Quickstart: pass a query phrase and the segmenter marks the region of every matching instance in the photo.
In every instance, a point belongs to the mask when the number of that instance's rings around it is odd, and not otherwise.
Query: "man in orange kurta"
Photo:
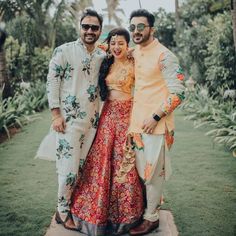
[[[142,235],[150,232],[159,226],[159,211],[164,181],[169,177],[171,170],[170,161],[166,154],[166,150],[169,149],[173,142],[174,124],[173,110],[180,104],[184,97],[183,74],[176,57],[171,51],[154,38],[154,23],[155,19],[153,15],[144,9],[140,9],[131,13],[130,20],[130,30],[134,43],[137,44],[134,52],[135,66],[135,80],[134,101],[129,132],[136,155],[136,166],[140,176],[144,183],[146,190],[147,206],[143,217],[144,219],[140,225],[130,231],[130,235]]]

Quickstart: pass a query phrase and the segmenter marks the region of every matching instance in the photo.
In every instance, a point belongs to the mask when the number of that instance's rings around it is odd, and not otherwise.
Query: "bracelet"
[[[52,122],[61,117],[61,115],[58,115],[52,118]]]

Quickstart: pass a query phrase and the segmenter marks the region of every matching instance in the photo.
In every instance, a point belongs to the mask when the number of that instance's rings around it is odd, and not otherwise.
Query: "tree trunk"
[[[175,0],[175,18],[176,30],[177,36],[179,32],[180,22],[179,7],[179,1],[177,0]]]
[[[10,96],[11,96],[10,82],[9,81],[6,68],[6,63],[4,47],[3,48],[5,41],[6,37],[6,33],[1,28],[0,30],[0,89],[2,93],[1,94],[2,98],[6,98]]]
[[[231,13],[232,17],[233,29],[233,33],[234,41],[235,53],[236,51],[236,0],[231,0]]]

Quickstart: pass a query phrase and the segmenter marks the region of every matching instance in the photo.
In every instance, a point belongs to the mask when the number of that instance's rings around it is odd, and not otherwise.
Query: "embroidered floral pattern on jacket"
[[[91,117],[91,121],[90,119],[92,126],[92,127],[96,129],[98,126],[99,117],[99,113],[97,111],[92,119]]]
[[[82,71],[88,73],[86,74],[90,75],[91,65],[90,66],[91,60],[91,58],[86,58],[82,60],[82,63],[83,67]]]
[[[169,114],[169,113],[174,111],[175,108],[181,104],[181,100],[178,95],[172,94],[162,103],[161,109],[165,114]]]
[[[68,95],[65,100],[61,101],[65,104],[65,107],[63,109],[66,113],[66,122],[68,122],[72,119],[71,118],[75,119],[78,118],[82,119],[86,116],[86,112],[85,111],[81,111],[80,104],[79,102],[76,102],[76,96],[74,96]]]
[[[77,175],[70,172],[66,177],[66,185],[71,187],[72,188],[75,183],[76,179],[77,179]]]
[[[55,72],[55,78],[59,78],[58,77],[61,79],[62,79],[64,74],[64,70],[62,66],[60,65],[55,64],[53,69]]]
[[[93,102],[97,97],[98,91],[98,87],[94,86],[95,85],[90,85],[88,89],[87,88],[88,95],[89,93],[89,98],[88,98],[90,102]]]
[[[72,78],[71,72],[73,71],[71,70],[75,70],[74,69],[71,64],[70,65],[67,61],[66,66],[64,71],[65,71],[64,77],[66,81],[67,80],[68,80]]]
[[[58,204],[62,206],[66,209],[69,207],[69,203],[65,197],[63,196],[61,196],[58,200]],[[62,213],[67,213],[68,211],[69,210],[66,210],[62,211]]]
[[[56,150],[56,157],[57,155],[58,159],[65,158],[67,159],[71,157],[72,156],[70,150],[74,148],[70,146],[69,142],[65,139],[59,139],[59,146]]]
[[[168,114],[172,112],[176,107],[180,105],[182,101],[185,97],[185,89],[183,85],[184,76],[183,71],[183,70],[179,65],[177,58],[170,52],[168,51],[161,54],[159,62],[159,67],[162,72],[163,76],[166,81],[168,89],[169,89],[170,95],[162,104],[161,106],[161,110],[166,114]]]

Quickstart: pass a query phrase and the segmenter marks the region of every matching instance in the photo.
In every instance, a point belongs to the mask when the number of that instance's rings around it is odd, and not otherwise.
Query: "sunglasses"
[[[143,24],[145,23],[140,23],[136,25],[132,24],[129,26],[129,30],[130,32],[134,32],[135,30],[136,27],[138,32],[142,32],[146,27],[151,27],[148,25]]]
[[[95,32],[99,30],[100,28],[100,26],[99,25],[87,24],[81,24],[81,26],[84,31],[89,31],[87,30],[91,29],[91,31]]]

